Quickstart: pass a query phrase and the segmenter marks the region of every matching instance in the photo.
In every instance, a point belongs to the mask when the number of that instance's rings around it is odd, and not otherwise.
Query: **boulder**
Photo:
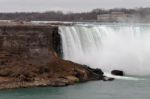
[[[113,70],[112,69],[111,74],[119,76],[124,76],[124,72],[120,70]]]

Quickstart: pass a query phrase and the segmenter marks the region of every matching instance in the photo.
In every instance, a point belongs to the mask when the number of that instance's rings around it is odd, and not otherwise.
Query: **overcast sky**
[[[85,11],[89,11],[95,8],[107,8],[105,9],[112,8],[127,8],[144,7],[150,7],[150,0],[0,0],[0,12],[14,12],[26,11],[24,12],[31,11],[38,11],[61,10],[67,12],[71,11],[80,12]]]

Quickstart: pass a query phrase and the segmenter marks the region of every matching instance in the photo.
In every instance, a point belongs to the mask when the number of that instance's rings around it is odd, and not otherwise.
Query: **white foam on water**
[[[134,81],[142,80],[146,80],[144,79],[134,77],[122,76],[116,76],[109,73],[104,72],[106,73],[104,73],[105,76],[117,79],[126,80],[136,80]]]

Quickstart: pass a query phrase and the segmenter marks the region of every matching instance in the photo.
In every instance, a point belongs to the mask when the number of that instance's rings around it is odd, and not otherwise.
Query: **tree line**
[[[35,21],[95,21],[97,19],[97,15],[104,14],[111,14],[113,12],[122,12],[126,14],[129,14],[138,16],[139,18],[143,18],[148,17],[149,19],[150,12],[150,8],[140,8],[130,9],[122,8],[106,9],[102,9],[96,8],[98,9],[93,9],[93,10],[88,12],[74,13],[72,12],[68,13],[64,13],[61,11],[54,11],[38,12],[23,12],[7,13],[0,13],[0,20],[19,20],[32,21],[30,20]]]

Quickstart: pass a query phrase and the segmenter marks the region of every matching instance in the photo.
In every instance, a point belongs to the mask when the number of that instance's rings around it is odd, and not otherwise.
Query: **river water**
[[[33,88],[19,89],[1,90],[0,93],[0,99],[150,99],[150,79],[146,78],[142,79],[141,78],[138,80],[131,80],[133,79],[128,80],[120,79],[116,79],[116,80],[111,82],[95,81],[79,84],[74,85],[65,87],[45,87]]]

